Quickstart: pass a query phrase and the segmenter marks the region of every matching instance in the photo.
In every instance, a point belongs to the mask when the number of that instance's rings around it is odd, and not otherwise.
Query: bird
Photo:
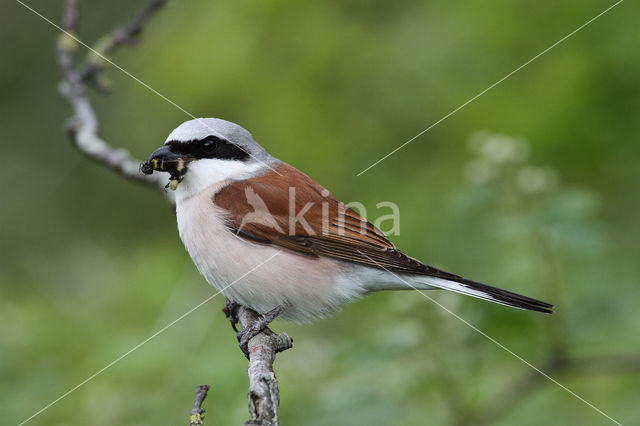
[[[262,321],[252,329],[239,331],[238,338],[246,356],[246,343],[276,317],[295,322],[306,322],[326,318],[346,305],[372,293],[384,290],[446,290],[525,310],[552,314],[554,306],[536,299],[467,279],[428,265],[400,251],[382,232],[352,209],[348,208],[320,184],[296,168],[272,156],[240,125],[217,118],[198,118],[183,122],[169,134],[164,144],[150,155],[140,168],[142,173],[168,172],[171,186],[175,191],[175,208],[179,235],[194,264],[208,283],[224,294],[232,304],[245,306],[260,314]]]

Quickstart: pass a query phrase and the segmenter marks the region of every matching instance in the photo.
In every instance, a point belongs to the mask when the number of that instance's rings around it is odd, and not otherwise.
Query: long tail
[[[429,276],[420,276],[420,281],[430,286],[455,292],[471,296],[477,298],[521,309],[547,313],[553,313],[554,306],[548,303],[515,293],[487,285],[462,278],[457,277],[453,280]]]

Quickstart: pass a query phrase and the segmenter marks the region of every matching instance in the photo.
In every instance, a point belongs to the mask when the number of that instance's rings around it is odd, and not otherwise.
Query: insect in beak
[[[148,160],[140,165],[140,172],[144,174],[149,175],[156,171],[170,173],[170,180],[165,188],[176,190],[179,183],[182,181],[187,170],[187,163],[193,159],[192,157],[172,151],[171,147],[165,145],[153,152],[150,156]]]

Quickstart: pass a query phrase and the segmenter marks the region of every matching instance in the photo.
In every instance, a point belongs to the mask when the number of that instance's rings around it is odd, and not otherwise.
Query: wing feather
[[[552,305],[538,300],[469,280],[425,264],[396,249],[383,233],[353,210],[347,207],[316,182],[301,172],[282,162],[272,170],[253,178],[231,183],[220,190],[214,197],[213,203],[225,212],[229,229],[240,237],[257,243],[277,246],[301,255],[313,257],[324,256],[340,260],[398,273],[408,273],[440,278],[446,281],[440,287],[524,309],[551,312]]]

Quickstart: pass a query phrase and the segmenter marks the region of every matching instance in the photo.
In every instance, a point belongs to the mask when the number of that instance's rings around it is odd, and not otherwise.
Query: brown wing
[[[301,172],[282,162],[275,169],[257,177],[233,183],[225,187],[214,196],[214,203],[226,211],[230,230],[243,238],[257,243],[275,245],[299,254],[313,257],[324,256],[390,271],[427,275],[442,278],[453,284],[441,287],[451,290],[515,307],[550,313],[553,306],[544,302],[477,282],[434,268],[408,256],[395,248],[383,233],[352,210],[348,208],[317,183]]]
[[[282,163],[272,170],[251,179],[235,182],[225,187],[214,196],[214,203],[227,211],[229,229],[239,236],[258,243],[275,245],[307,256],[325,256],[398,272],[426,273],[432,275],[444,274],[449,278],[457,276],[429,267],[397,250],[381,231],[364,219],[355,211],[347,207],[316,182],[292,166]]]

